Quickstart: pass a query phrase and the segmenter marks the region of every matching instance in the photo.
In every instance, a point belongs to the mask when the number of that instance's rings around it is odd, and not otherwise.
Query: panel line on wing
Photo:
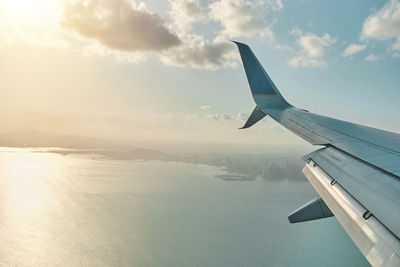
[[[377,147],[377,148],[385,151],[385,152],[393,154],[400,157],[400,152],[391,149],[363,139],[354,136],[335,129],[329,127],[320,123],[310,119],[306,117],[301,116],[300,118],[324,128],[339,134],[352,138],[369,145]],[[300,117],[298,115],[293,113],[289,111],[292,114],[298,117]]]

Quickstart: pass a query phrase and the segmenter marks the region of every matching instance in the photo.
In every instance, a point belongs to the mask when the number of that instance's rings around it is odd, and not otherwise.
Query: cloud
[[[207,9],[200,4],[200,0],[168,0],[171,7],[170,14],[173,21],[173,26],[177,29],[182,32],[186,32],[192,29],[194,23],[199,22],[207,22],[208,20],[207,13]]]
[[[0,23],[0,38],[1,42],[0,46],[5,45],[11,45],[15,40],[19,40],[30,44],[35,46],[46,47],[61,48],[65,48],[69,47],[68,42],[62,38],[57,30],[53,29],[43,33],[36,33],[30,32],[20,28],[13,25]]]
[[[165,26],[163,19],[159,15],[150,12],[145,9],[144,5],[137,5],[133,2],[129,2],[126,0],[79,0],[77,1],[66,1],[65,6],[62,24],[63,28],[85,38],[97,41],[106,47],[113,50],[134,52],[161,51],[181,44],[181,40]]]
[[[278,11],[282,9],[283,7],[283,5],[282,0],[270,0],[269,2],[272,10]]]
[[[309,58],[301,56],[293,58],[290,60],[289,61],[289,65],[296,68],[303,67],[322,67],[326,66],[326,61],[318,59]]]
[[[400,51],[400,2],[397,0],[391,0],[386,4],[379,10],[370,16],[364,21],[362,31],[361,39],[371,39],[382,40],[395,39],[395,43],[392,44],[391,49],[393,50]]]
[[[165,64],[182,67],[189,66],[200,69],[207,69],[214,70],[220,68],[235,67],[238,56],[234,47],[230,42],[217,40],[211,41],[206,40],[203,36],[191,35],[182,36],[183,44],[180,46],[169,50],[162,55],[162,60]]]
[[[300,36],[298,40],[298,42],[302,48],[302,52],[311,58],[316,58],[321,57],[323,56],[325,47],[327,47],[335,43],[335,40],[331,38],[329,34],[325,33],[324,35],[320,36],[318,36],[314,34],[308,34]]]
[[[366,49],[366,45],[352,44],[345,49],[342,55],[344,56],[342,57],[347,57],[358,53]]]
[[[215,120],[220,121],[231,121],[235,119],[233,115],[229,113],[222,113],[220,114],[212,114],[210,117]]]
[[[147,55],[146,53],[138,52],[132,52],[113,50],[109,49],[106,47],[98,43],[90,43],[83,47],[82,51],[84,56],[93,56],[106,57],[111,56],[115,58],[117,62],[121,62],[132,63],[137,64],[143,62],[147,59]]]
[[[325,52],[325,48],[331,46],[337,41],[331,37],[328,33],[324,33],[321,37],[315,34],[309,33],[304,34],[296,29],[291,32],[299,35],[297,42],[301,48],[299,52],[297,57],[293,58],[289,61],[289,65],[293,67],[322,67],[326,65],[325,61],[321,59]]]
[[[239,112],[236,116],[234,114],[228,113],[218,113],[209,115],[208,118],[210,118],[217,121],[233,121],[241,123],[247,121],[250,116],[248,113],[243,112]]]
[[[378,56],[374,54],[371,54],[367,56],[367,58],[366,56],[364,60],[367,61],[372,62],[377,61],[379,60],[379,56]]]
[[[202,35],[190,34],[181,31],[190,29],[190,24],[205,16],[205,11],[197,0],[170,0],[171,8],[170,16],[177,15],[170,26],[158,15],[147,10],[143,4],[138,5],[131,1],[125,0],[70,0],[66,3],[62,27],[81,39],[94,41],[89,43],[84,50],[85,55],[97,54],[101,56],[112,55],[120,61],[126,61],[134,63],[142,62],[146,57],[146,53],[153,52],[160,56],[163,63],[173,66],[212,70],[236,66],[238,57],[233,45],[222,38],[216,38],[210,41]],[[179,21],[184,21],[185,26],[179,29],[172,27]],[[170,28],[174,28],[178,32],[173,32]]]
[[[64,31],[83,41],[86,45],[83,50],[85,55],[114,56],[117,60],[135,63],[145,61],[147,53],[156,53],[164,64],[173,66],[212,70],[235,67],[239,59],[238,54],[234,47],[227,39],[239,37],[254,37],[265,39],[274,40],[274,35],[265,18],[267,13],[283,9],[282,0],[219,0],[213,1],[191,0],[168,0],[170,7],[168,20],[164,20],[161,16],[146,9],[145,5],[134,0],[66,0],[61,26]],[[203,23],[218,29],[213,32],[214,37],[192,32],[195,23]],[[215,27],[218,22],[222,27]]]
[[[200,109],[204,110],[212,108],[211,107],[211,105],[202,105],[204,106],[200,106]]]
[[[221,34],[232,38],[241,37],[245,37],[249,38],[254,37],[267,38],[270,40],[274,40],[275,38],[274,34],[268,25],[265,19],[266,12],[270,9],[280,9],[282,4],[281,1],[267,1],[257,0],[253,1],[239,0],[220,0],[210,4],[210,18],[220,23],[223,28]]]
[[[173,22],[173,26],[180,31],[185,33],[193,28],[193,23],[206,23],[214,21],[220,23],[223,29],[217,34],[229,37],[259,37],[264,38],[268,37],[274,39],[274,34],[267,24],[266,15],[270,10],[274,11],[278,11],[283,8],[283,4],[281,0],[257,0],[253,1],[243,0],[226,0],[210,1],[210,5],[200,5],[206,1],[196,0],[169,0],[171,8],[170,13]]]
[[[169,0],[171,8],[170,14],[172,19],[172,27],[178,31],[178,35],[183,44],[162,53],[161,59],[165,64],[182,67],[190,66],[194,68],[215,70],[221,68],[236,67],[239,57],[233,45],[227,42],[227,39],[239,37],[256,37],[264,39],[274,40],[275,36],[265,20],[266,14],[269,10],[279,10],[283,8],[283,3],[279,0],[258,0],[254,1],[240,0],[223,0],[213,1],[207,6],[201,4],[205,1],[195,0]],[[216,23],[220,23],[222,29],[215,32],[216,36],[213,41],[202,35],[188,33],[193,27],[195,23]]]
[[[239,112],[237,116],[237,120],[242,122],[247,121],[250,116],[248,116],[250,115],[244,112]]]

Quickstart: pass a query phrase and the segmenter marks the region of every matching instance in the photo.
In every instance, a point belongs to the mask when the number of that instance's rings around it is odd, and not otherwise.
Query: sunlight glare
[[[23,27],[27,26],[34,27],[46,26],[49,21],[54,21],[58,20],[61,13],[62,1],[60,0],[0,0],[0,4],[1,16],[3,20],[7,23],[11,23],[18,26]]]

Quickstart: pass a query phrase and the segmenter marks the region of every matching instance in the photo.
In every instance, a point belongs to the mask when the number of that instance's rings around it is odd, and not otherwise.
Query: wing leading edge
[[[307,163],[303,171],[323,200],[306,205],[293,214],[302,214],[295,222],[327,217],[316,214],[315,203],[319,203],[320,207],[327,206],[335,216],[362,252],[373,266],[400,266],[400,135],[315,114],[294,107],[287,102],[281,94],[251,50],[246,44],[235,42],[238,47],[253,97],[256,103],[257,114],[262,118],[267,115],[297,135],[314,145],[320,145],[326,147],[303,157]],[[244,128],[248,128],[257,122],[254,117],[249,119]]]

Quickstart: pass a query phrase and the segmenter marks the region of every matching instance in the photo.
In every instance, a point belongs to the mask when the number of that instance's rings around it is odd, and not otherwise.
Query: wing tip
[[[234,43],[235,44],[240,48],[241,46],[248,47],[250,47],[246,44],[238,41],[233,40],[229,40],[229,41]]]

